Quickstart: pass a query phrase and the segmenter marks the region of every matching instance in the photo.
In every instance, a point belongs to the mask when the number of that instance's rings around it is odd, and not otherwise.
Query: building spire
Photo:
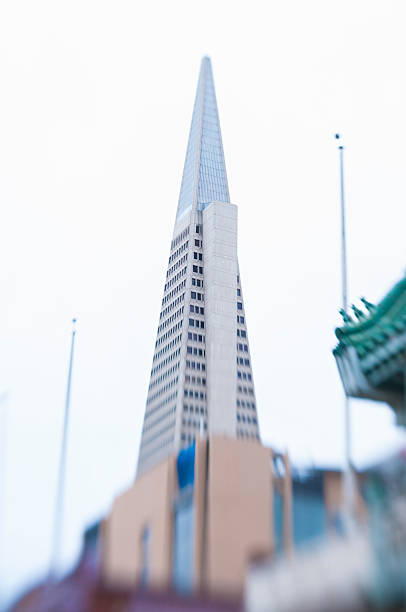
[[[178,219],[190,206],[202,211],[207,204],[214,201],[229,202],[230,200],[218,112],[212,71],[210,58],[206,56],[202,59],[186,155],[179,199],[177,214]]]

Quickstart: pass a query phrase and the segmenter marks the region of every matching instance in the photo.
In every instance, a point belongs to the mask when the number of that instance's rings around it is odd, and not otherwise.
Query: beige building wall
[[[103,531],[102,554],[102,569],[104,578],[109,584],[122,585],[128,587],[134,586],[139,582],[142,559],[142,536],[145,528],[149,526],[149,556],[148,581],[151,587],[156,589],[167,588],[172,582],[172,546],[173,514],[172,507],[175,488],[175,457],[170,457],[146,473],[141,475],[130,489],[118,497],[114,502]]]
[[[210,594],[236,597],[241,594],[247,567],[251,561],[271,554],[273,549],[273,478],[271,466],[272,451],[254,441],[239,440],[226,437],[212,436],[197,441],[195,455],[193,556],[194,560],[194,592],[204,591]],[[152,588],[166,588],[172,584],[174,502],[178,493],[175,455],[138,477],[131,488],[116,499],[102,531],[102,562],[104,579],[110,584],[132,587],[139,583],[142,561],[142,535],[147,525],[150,530],[148,585]],[[290,511],[291,494],[287,489],[291,486],[289,478],[282,482],[288,515]],[[291,542],[291,532],[285,534],[285,546]],[[287,531],[291,526],[290,517],[286,516]]]
[[[271,524],[272,520],[270,450],[255,442],[233,440],[228,438],[211,437],[209,449],[209,462],[207,532],[207,587],[211,593],[226,595],[239,595],[242,591],[245,573],[250,560],[255,557],[269,555],[272,549],[272,541]]]

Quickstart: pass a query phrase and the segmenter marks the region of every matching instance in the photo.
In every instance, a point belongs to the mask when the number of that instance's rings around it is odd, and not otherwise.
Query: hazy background
[[[208,53],[212,57],[232,203],[239,205],[239,256],[263,441],[288,449],[296,462],[339,466],[343,457],[342,390],[331,351],[335,343],[334,328],[339,323],[340,285],[338,166],[336,131],[343,132],[346,155],[350,299],[378,300],[404,274],[406,167],[405,4],[401,1],[245,1],[35,1],[3,0],[0,4],[0,269],[1,295],[0,390],[9,393],[1,408],[1,450],[0,519],[0,587],[3,598],[14,596],[48,569],[72,316],[79,317],[73,380],[63,550],[65,568],[76,560],[84,526],[107,512],[114,495],[130,484],[133,479],[166,267],[201,56]],[[401,441],[389,410],[383,405],[352,401],[354,459],[360,466],[383,456]]]

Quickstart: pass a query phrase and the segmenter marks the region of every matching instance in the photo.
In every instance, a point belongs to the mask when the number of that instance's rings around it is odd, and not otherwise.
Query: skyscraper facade
[[[190,445],[197,437],[212,434],[259,440],[257,411],[245,312],[237,254],[237,208],[230,200],[218,112],[210,58],[204,57],[201,65],[167,270],[145,412],[138,465],[138,474],[143,472],[183,447]]]

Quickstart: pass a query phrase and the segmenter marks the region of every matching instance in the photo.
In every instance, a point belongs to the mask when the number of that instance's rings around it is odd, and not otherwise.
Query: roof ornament
[[[349,324],[353,323],[353,321],[352,319],[342,307],[339,311],[340,314],[345,324]]]
[[[358,321],[361,321],[366,318],[366,316],[364,312],[358,308],[353,304],[352,303],[351,307]]]
[[[363,297],[360,298],[360,299],[369,313],[374,313],[376,310],[376,305],[370,302]]]

